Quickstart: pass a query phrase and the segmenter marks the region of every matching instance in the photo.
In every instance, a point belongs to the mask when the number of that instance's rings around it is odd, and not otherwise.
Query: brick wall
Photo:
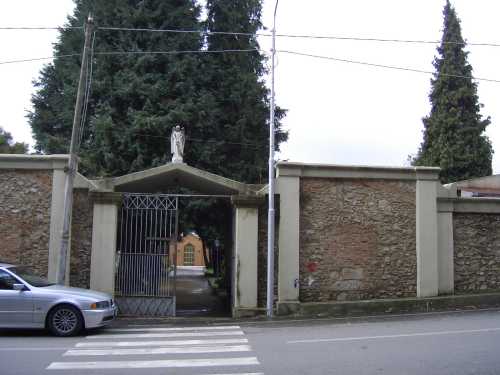
[[[30,266],[39,276],[47,276],[50,229],[50,222],[52,179],[52,170],[14,170],[0,170],[0,236],[2,243],[0,247],[0,260]]]
[[[490,214],[454,213],[453,217],[454,235],[454,267],[455,289],[456,293],[484,291],[489,290],[496,290],[500,289],[500,215]]]
[[[337,300],[356,300],[378,298],[410,297],[416,295],[416,222],[415,181],[355,179],[301,178],[300,259],[300,301],[305,302],[319,302]]]
[[[90,288],[90,269],[91,259],[92,237],[93,211],[93,205],[89,199],[88,194],[88,190],[84,189],[75,189],[73,196],[72,230],[71,237],[70,279],[70,285],[75,287]]]

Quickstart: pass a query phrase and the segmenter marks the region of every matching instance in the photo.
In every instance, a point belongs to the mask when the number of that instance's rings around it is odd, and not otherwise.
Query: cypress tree
[[[468,54],[465,50],[466,43],[462,37],[460,23],[455,10],[447,0],[443,13],[444,17],[444,28],[441,43],[437,48],[438,54],[433,63],[436,71],[431,81],[432,88],[429,97],[432,105],[430,115],[423,119],[424,127],[423,139],[417,156],[414,161],[415,165],[437,166],[441,168],[440,180],[445,183],[489,175],[492,173],[492,148],[488,139],[484,134],[486,128],[490,123],[490,117],[483,119],[480,113],[481,106],[477,93],[477,84],[473,81],[472,68],[468,61]]]

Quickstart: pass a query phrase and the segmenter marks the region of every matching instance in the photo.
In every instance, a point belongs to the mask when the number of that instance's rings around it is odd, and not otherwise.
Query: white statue
[[[171,143],[172,163],[182,163],[183,159],[185,139],[185,130],[178,125],[173,128],[171,136]]]

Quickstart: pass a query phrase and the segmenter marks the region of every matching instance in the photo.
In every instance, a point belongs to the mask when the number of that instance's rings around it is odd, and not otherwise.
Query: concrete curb
[[[340,302],[305,303],[279,303],[277,305],[280,314],[269,320],[264,314],[250,318],[216,317],[170,317],[160,318],[154,317],[150,318],[140,317],[120,317],[116,323],[118,325],[160,325],[164,324],[173,325],[210,325],[214,325],[274,322],[285,322],[300,319],[311,320],[329,318],[336,319],[355,318],[389,317],[398,315],[426,313],[454,312],[495,309],[500,307],[500,292],[494,293],[463,295],[457,295],[423,298],[387,299],[362,301]]]

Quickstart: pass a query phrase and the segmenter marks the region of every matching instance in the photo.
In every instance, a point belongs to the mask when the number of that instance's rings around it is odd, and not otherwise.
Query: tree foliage
[[[189,124],[196,120],[196,94],[194,89],[198,64],[194,56],[186,54],[129,54],[103,55],[99,52],[162,51],[198,50],[201,46],[201,36],[193,33],[181,33],[177,34],[107,30],[99,30],[99,26],[165,29],[201,29],[198,20],[200,9],[193,0],[104,1],[77,0],[75,13],[69,20],[69,26],[81,26],[85,21],[88,13],[92,12],[97,27],[95,46],[92,93],[87,116],[90,120],[83,138],[81,153],[81,169],[89,176],[119,175],[164,163],[167,159],[170,130],[177,122]],[[63,153],[68,151],[79,70],[80,58],[76,56],[73,60],[61,59],[45,67],[37,84],[39,90],[33,98],[34,110],[29,116],[38,150],[47,153]],[[56,54],[80,53],[83,45],[83,33],[70,29],[61,31],[60,41],[55,46]]]
[[[26,143],[14,142],[11,134],[0,127],[0,154],[24,154],[28,152],[28,146]]]
[[[255,34],[260,27],[261,0],[212,0],[207,3],[207,21],[200,21],[201,8],[195,0],[112,0],[106,1],[76,0],[76,11],[68,20],[68,26],[81,26],[91,10],[97,30],[94,45],[92,92],[88,108],[86,128],[80,152],[80,171],[91,177],[120,175],[170,162],[169,139],[172,127],[179,124],[185,127],[187,139],[185,161],[190,165],[248,183],[265,182],[268,147],[268,92],[263,81],[265,57],[259,52],[193,53],[165,54],[100,54],[104,52],[146,51],[210,51],[259,48]],[[36,143],[35,149],[44,153],[64,153],[68,151],[83,43],[82,30],[63,29],[54,47],[56,55],[79,54],[73,58],[57,59],[42,70],[39,80],[35,82],[38,89],[32,100],[34,110],[28,115]],[[99,26],[137,28],[199,30],[199,33],[163,33],[109,30],[99,29]],[[246,32],[251,36],[220,35],[204,37],[204,30]],[[277,108],[277,145],[287,137],[281,129],[279,121],[284,112]]]
[[[441,45],[437,48],[438,54],[433,63],[436,71],[431,81],[432,88],[429,96],[431,103],[431,114],[423,119],[424,127],[423,139],[417,156],[413,162],[417,165],[437,166],[441,168],[441,182],[447,183],[491,174],[492,148],[488,139],[484,134],[486,128],[490,123],[490,117],[483,119],[480,113],[481,106],[477,93],[477,86],[472,77],[472,68],[468,61],[468,54],[465,50],[466,43],[462,37],[460,23],[455,10],[447,0],[443,13],[444,17],[444,27]]]

